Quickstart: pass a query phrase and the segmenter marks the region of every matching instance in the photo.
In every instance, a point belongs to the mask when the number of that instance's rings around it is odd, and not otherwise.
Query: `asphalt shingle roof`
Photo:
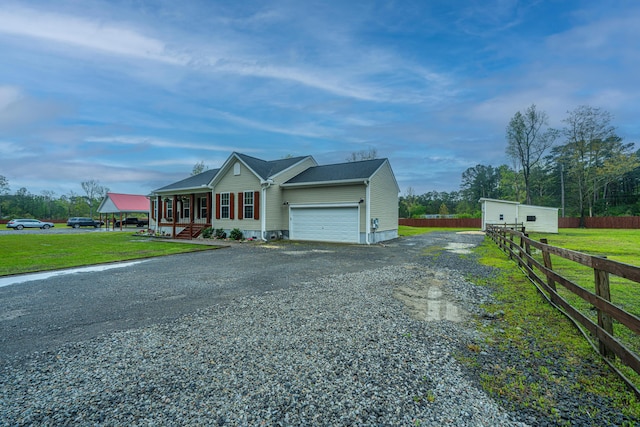
[[[245,155],[246,154],[235,153],[242,161],[264,180],[278,173],[299,162],[309,156],[294,157],[276,160],[268,161]]]
[[[345,181],[364,179],[370,178],[374,173],[387,159],[376,159],[369,160],[336,164],[311,167],[286,182],[285,184],[298,184],[322,182]]]
[[[197,188],[208,185],[215,176],[218,173],[219,169],[211,169],[196,175],[194,175],[182,180],[168,185],[153,191],[156,192],[161,192],[173,190],[188,189]]]

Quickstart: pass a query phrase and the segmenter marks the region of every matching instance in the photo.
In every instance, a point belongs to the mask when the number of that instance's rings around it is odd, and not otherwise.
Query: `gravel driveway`
[[[462,251],[483,241],[481,235],[433,233],[374,246],[287,243],[258,245],[243,244],[224,249],[152,259],[135,265],[101,272],[67,275],[0,288],[0,350],[2,374],[0,381],[0,425],[305,425],[508,426],[521,425],[518,415],[505,412],[474,383],[451,354],[481,337],[465,320],[480,312],[478,305],[490,299],[489,291],[465,281],[466,274],[491,274]],[[436,258],[423,255],[434,248],[448,248]]]

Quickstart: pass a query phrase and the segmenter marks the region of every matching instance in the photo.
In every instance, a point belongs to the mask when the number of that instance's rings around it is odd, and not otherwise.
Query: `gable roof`
[[[194,175],[180,181],[165,186],[153,191],[154,193],[159,192],[182,190],[185,190],[197,188],[207,187],[216,175],[220,169],[211,169],[196,175]]]
[[[234,157],[234,156],[240,160],[260,178],[266,180],[307,158],[311,156],[305,156],[293,157],[269,161],[267,161],[239,153],[234,152],[230,158]]]
[[[137,195],[117,193],[108,193],[102,201],[98,209],[98,213],[109,213],[132,212],[148,213],[150,208],[149,199],[143,195]]]
[[[368,160],[311,167],[281,185],[284,186],[296,186],[361,182],[371,177],[388,159],[374,159]]]

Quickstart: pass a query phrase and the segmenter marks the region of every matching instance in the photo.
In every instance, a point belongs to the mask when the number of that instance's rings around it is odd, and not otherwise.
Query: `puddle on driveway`
[[[404,303],[412,317],[417,320],[428,321],[448,320],[455,322],[460,322],[467,316],[467,312],[448,300],[443,290],[447,283],[435,277],[431,278],[427,278],[422,282],[417,281],[408,286],[403,286],[397,287],[394,291],[393,296]]]
[[[110,269],[126,267],[140,263],[145,261],[134,261],[128,262],[107,264],[85,267],[67,269],[48,272],[23,274],[12,276],[0,277],[0,287],[6,286],[38,280],[43,280],[51,277],[84,272],[93,272],[109,270]]]
[[[445,248],[447,251],[459,254],[468,254],[472,252],[471,249],[476,246],[475,244],[463,243],[454,243],[452,242],[447,244]]]
[[[295,256],[305,256],[310,254],[321,253],[332,253],[336,251],[330,250],[310,249],[312,250],[294,251],[283,251],[283,254]]]

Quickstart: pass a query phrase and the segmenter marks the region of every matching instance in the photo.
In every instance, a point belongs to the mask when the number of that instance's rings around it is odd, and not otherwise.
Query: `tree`
[[[465,198],[470,202],[477,203],[480,198],[499,198],[500,194],[499,190],[500,176],[499,170],[491,166],[487,166],[479,164],[472,168],[469,168],[463,172],[462,179],[461,188]]]
[[[368,150],[362,150],[358,152],[352,152],[349,157],[345,158],[347,162],[353,162],[367,160],[372,160],[377,158],[377,151],[375,148],[371,148]]]
[[[47,218],[53,218],[53,207],[52,209],[55,194],[56,193],[50,190],[45,190],[40,194],[42,194],[43,204],[45,209],[44,210],[44,216]]]
[[[593,216],[593,202],[596,196],[598,181],[598,169],[602,167],[605,161],[616,153],[624,152],[625,148],[620,138],[615,135],[615,129],[611,124],[612,114],[599,108],[583,105],[568,113],[568,117],[564,121],[566,125],[563,132],[567,142],[556,150],[556,156],[559,162],[566,165],[569,181],[575,187],[579,214],[583,225],[587,207],[589,211],[589,216]]]
[[[1,175],[0,176],[0,196],[9,194],[10,189],[8,181],[5,176]],[[0,199],[0,218],[2,218],[2,199]]]
[[[512,168],[505,164],[503,164],[497,168],[499,177],[498,190],[499,197],[508,200],[521,202],[523,200],[522,187],[522,174],[517,172]]]
[[[86,195],[84,198],[85,201],[89,207],[89,216],[93,217],[93,208],[97,201],[105,196],[109,189],[100,185],[98,180],[91,180],[82,182],[81,185]]]
[[[4,195],[9,194],[10,189],[8,180],[7,180],[5,176],[1,175],[0,176],[0,195]]]
[[[406,218],[412,218],[421,215],[425,213],[425,207],[419,203],[418,198],[415,194],[412,187],[408,187],[405,192],[405,196],[400,198],[399,215]]]
[[[206,165],[205,167],[204,161],[199,161],[201,162],[196,163],[193,168],[191,174],[192,176],[197,175],[209,169]]]
[[[507,145],[506,152],[509,157],[512,158],[517,168],[521,168],[524,181],[525,191],[525,199],[527,204],[531,204],[531,185],[532,169],[537,166],[543,155],[553,144],[557,137],[558,131],[549,128],[545,129],[548,122],[547,114],[543,111],[536,110],[536,104],[532,104],[524,113],[517,112],[510,121],[506,129]]]

